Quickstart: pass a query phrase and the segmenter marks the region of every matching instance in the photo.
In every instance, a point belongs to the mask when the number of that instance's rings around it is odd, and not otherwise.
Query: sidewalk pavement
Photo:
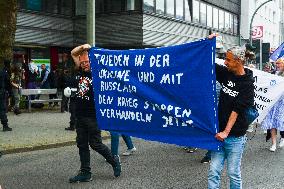
[[[70,114],[69,112],[61,113],[59,109],[50,110],[46,109],[42,110],[33,109],[31,113],[24,112],[24,113],[17,115],[10,112],[7,114],[9,122],[9,126],[14,130],[10,132],[2,132],[2,126],[0,133],[0,150],[5,154],[36,150],[51,148],[69,145],[75,145],[76,131],[66,131],[65,128],[69,126]],[[104,131],[103,130],[102,135],[105,139],[109,136],[108,132]]]

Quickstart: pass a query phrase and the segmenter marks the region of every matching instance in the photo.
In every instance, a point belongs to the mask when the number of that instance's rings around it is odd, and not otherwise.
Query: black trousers
[[[8,125],[8,121],[6,113],[6,96],[5,92],[1,91],[0,92],[0,113],[1,125],[2,123],[3,127],[7,127]]]
[[[62,95],[61,110],[61,112],[68,111],[68,108],[69,98],[67,98],[63,93]]]
[[[72,128],[76,128],[77,121],[76,114],[75,109],[76,111],[76,100],[73,96],[72,98],[71,96],[69,106],[70,117],[70,121],[69,124],[70,122],[70,127]]]
[[[98,127],[96,121],[96,119],[91,117],[78,117],[77,120],[77,126],[76,130],[77,134],[76,143],[77,141],[77,147],[79,148],[79,152],[81,164],[81,170],[84,171],[89,171],[91,170],[90,165],[90,155],[89,146],[105,158],[107,162],[113,166],[115,166],[115,160],[110,150],[107,146],[102,143],[101,132]]]

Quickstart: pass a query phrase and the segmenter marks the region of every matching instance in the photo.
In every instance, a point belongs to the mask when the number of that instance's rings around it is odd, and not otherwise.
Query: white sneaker
[[[280,148],[284,147],[284,138],[282,138],[280,139],[279,148]]]
[[[275,144],[271,146],[269,150],[272,152],[275,152],[276,150],[276,144]]]
[[[247,130],[247,132],[248,132],[252,133],[254,130],[254,125],[252,124],[250,124]]]
[[[125,156],[128,156],[134,153],[137,149],[134,147],[131,149],[129,149],[121,155]]]

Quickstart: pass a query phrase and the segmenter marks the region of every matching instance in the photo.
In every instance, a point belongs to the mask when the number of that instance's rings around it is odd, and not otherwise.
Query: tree
[[[16,27],[17,11],[17,0],[10,0],[8,1],[4,0],[0,0],[0,64],[3,64],[3,60],[5,59],[12,60],[13,54],[13,46],[15,38]]]

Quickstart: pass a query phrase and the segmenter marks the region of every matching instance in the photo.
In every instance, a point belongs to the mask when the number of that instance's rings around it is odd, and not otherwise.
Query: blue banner
[[[275,61],[279,58],[283,57],[284,55],[284,43],[283,43],[271,54],[270,59],[274,61]]]
[[[189,146],[213,150],[217,150],[221,144],[214,137],[218,130],[217,115],[216,88],[215,83],[215,39],[211,40],[204,39],[199,41],[176,46],[147,49],[125,50],[111,50],[94,48],[90,49],[89,55],[91,62],[96,111],[98,124],[101,129],[116,132],[149,140],[157,141],[185,146]]]

